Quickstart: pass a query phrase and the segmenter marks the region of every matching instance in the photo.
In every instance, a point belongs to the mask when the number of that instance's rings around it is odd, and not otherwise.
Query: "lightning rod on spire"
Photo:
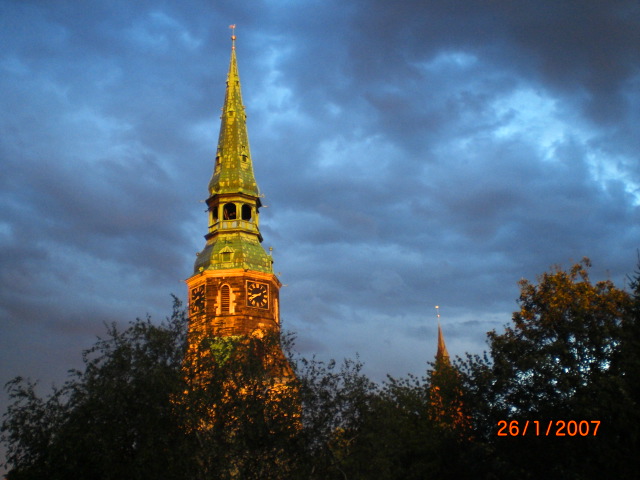
[[[231,37],[232,41],[232,49],[235,49],[235,42],[236,38],[235,31],[236,26],[237,25],[233,24],[228,27],[231,29],[232,33]]]

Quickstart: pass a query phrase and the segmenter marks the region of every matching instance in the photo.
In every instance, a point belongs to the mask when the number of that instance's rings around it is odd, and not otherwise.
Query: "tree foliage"
[[[183,365],[186,387],[183,395],[174,398],[184,417],[185,436],[192,440],[189,451],[184,454],[195,462],[195,479],[214,479],[241,478],[246,479],[291,478],[297,475],[298,465],[295,460],[299,449],[300,423],[300,404],[297,381],[292,377],[281,376],[290,369],[286,358],[280,354],[280,336],[271,334],[258,337],[229,337],[206,339],[201,344],[202,351],[196,363]]]
[[[589,259],[584,260],[565,271],[557,267],[539,277],[537,285],[523,279],[520,283],[519,311],[514,312],[511,325],[501,334],[494,331],[488,333],[489,353],[483,357],[469,356],[464,365],[466,388],[473,413],[478,436],[484,440],[492,453],[488,469],[501,474],[505,478],[537,478],[550,476],[560,478],[593,478],[630,475],[629,445],[624,438],[639,430],[637,425],[619,421],[634,411],[637,419],[638,406],[631,401],[625,379],[631,372],[632,365],[623,366],[621,353],[629,349],[629,339],[625,339],[624,332],[638,323],[631,314],[634,303],[632,296],[614,286],[611,281],[591,282],[588,275]],[[498,422],[503,421],[524,423],[538,421],[545,426],[557,420],[600,421],[601,427],[597,436],[555,436],[556,428],[551,429],[551,435],[532,435],[517,438],[497,436]]]
[[[292,335],[203,339],[196,358],[185,358],[187,318],[177,300],[171,317],[159,325],[138,318],[122,331],[114,325],[83,354],[84,369],[71,372],[65,384],[41,398],[36,383],[17,377],[6,385],[11,402],[3,417],[1,436],[8,449],[9,480],[32,479],[284,479],[575,478],[635,477],[635,456],[640,444],[640,270],[630,280],[630,293],[616,288],[610,281],[590,282],[587,259],[565,271],[557,267],[534,282],[520,281],[519,307],[505,331],[488,333],[489,352],[452,363],[437,359],[421,377],[390,378],[378,385],[365,375],[359,358],[339,363],[294,355]],[[597,436],[497,436],[498,421],[512,422],[570,420],[599,420],[601,425]]]
[[[172,317],[161,326],[155,326],[149,319],[137,320],[122,332],[114,325],[107,326],[107,336],[98,340],[95,345],[83,353],[84,371],[72,371],[66,383],[44,399],[39,398],[32,382],[18,377],[8,384],[9,396],[13,401],[5,415],[2,427],[3,438],[8,445],[7,463],[13,467],[8,479],[54,478],[149,478],[155,475],[159,478],[180,478],[182,463],[179,453],[179,422],[170,399],[182,389],[180,367],[184,350],[185,321],[183,312],[176,302]]]

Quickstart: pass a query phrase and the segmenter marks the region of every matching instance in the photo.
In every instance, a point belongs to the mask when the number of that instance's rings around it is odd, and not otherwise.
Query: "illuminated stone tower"
[[[235,336],[261,336],[269,332],[278,332],[280,328],[279,311],[279,290],[281,283],[273,272],[272,258],[261,245],[262,239],[259,229],[260,194],[255,180],[247,133],[245,109],[243,105],[235,49],[235,35],[232,35],[232,49],[213,175],[208,185],[209,195],[207,201],[209,225],[204,249],[197,254],[193,275],[185,281],[188,287],[189,335],[189,353],[194,354],[203,338]]]

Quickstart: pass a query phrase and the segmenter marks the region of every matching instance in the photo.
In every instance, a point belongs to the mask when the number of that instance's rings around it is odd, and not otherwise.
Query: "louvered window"
[[[221,313],[224,314],[228,314],[230,310],[230,288],[228,285],[224,285],[221,289]]]

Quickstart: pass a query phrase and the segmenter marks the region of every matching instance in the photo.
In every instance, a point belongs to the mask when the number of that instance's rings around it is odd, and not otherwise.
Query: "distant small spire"
[[[435,306],[437,315],[438,331],[436,361],[442,361],[449,364],[449,354],[447,350],[439,319],[440,319],[439,306]]]

